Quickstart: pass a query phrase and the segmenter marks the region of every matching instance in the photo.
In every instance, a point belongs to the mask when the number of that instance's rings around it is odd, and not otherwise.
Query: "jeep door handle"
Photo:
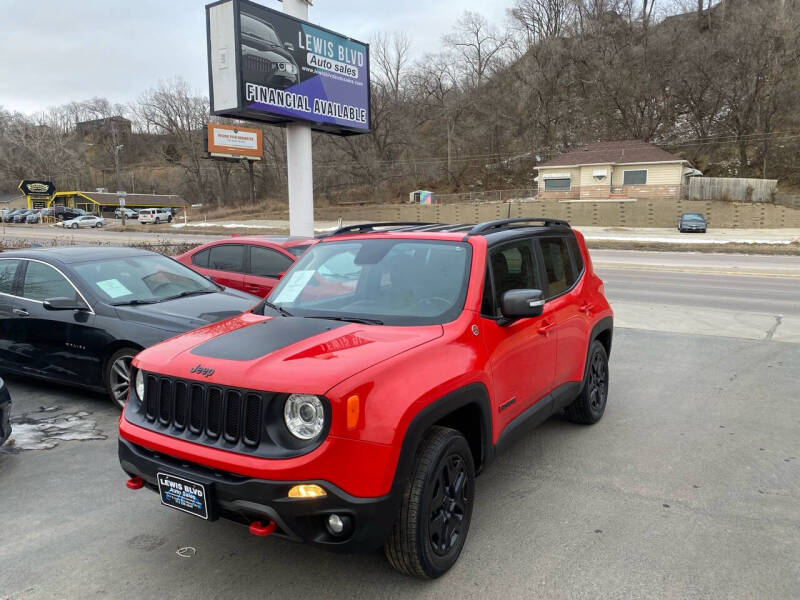
[[[594,309],[594,304],[592,303],[585,303],[579,306],[579,311],[587,314]]]
[[[21,317],[25,317],[29,316],[29,312],[25,309],[17,308],[13,308],[12,311],[15,314]]]
[[[555,325],[555,321],[550,321],[548,322],[544,322],[538,329],[538,333],[543,335],[548,336],[550,331]]]

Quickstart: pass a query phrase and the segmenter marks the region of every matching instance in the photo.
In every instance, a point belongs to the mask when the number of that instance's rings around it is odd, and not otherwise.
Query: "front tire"
[[[78,225],[77,223],[73,223],[71,226],[72,229],[78,229]]]
[[[111,355],[106,363],[104,378],[107,392],[112,403],[120,409],[123,408],[128,395],[130,385],[131,365],[132,358],[138,353],[138,350],[131,348],[122,348]]]
[[[413,473],[404,490],[401,505],[390,535],[384,546],[385,555],[392,566],[402,573],[423,578],[437,578],[449,570],[457,560],[465,543],[471,520],[474,497],[474,461],[466,439],[456,430],[438,426],[432,428],[421,443]]]
[[[608,356],[605,348],[600,341],[595,340],[590,347],[583,387],[577,398],[565,410],[566,415],[571,422],[582,424],[594,424],[602,418],[607,402],[609,382]]]

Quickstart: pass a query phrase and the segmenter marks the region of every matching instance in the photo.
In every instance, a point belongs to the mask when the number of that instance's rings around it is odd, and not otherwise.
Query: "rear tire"
[[[132,358],[140,351],[129,347],[118,350],[110,356],[106,363],[104,377],[107,392],[112,403],[121,410],[126,402],[130,385],[131,364]]]
[[[602,418],[607,402],[609,382],[608,356],[605,348],[600,341],[596,340],[590,346],[582,390],[574,402],[565,408],[566,415],[571,422],[582,424],[594,424]]]
[[[154,224],[158,225],[159,223],[160,225],[160,220],[157,216],[154,221]]]
[[[401,504],[391,533],[384,546],[384,552],[390,564],[397,570],[405,574],[423,578],[437,578],[449,570],[457,560],[465,543],[471,520],[474,497],[474,461],[466,439],[457,430],[435,426],[429,431],[418,449],[414,471],[404,490]]]

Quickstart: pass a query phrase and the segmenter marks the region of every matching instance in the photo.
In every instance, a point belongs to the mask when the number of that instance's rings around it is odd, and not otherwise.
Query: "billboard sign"
[[[212,156],[227,158],[234,158],[254,160],[261,160],[263,148],[262,133],[261,129],[242,127],[212,123],[207,124],[207,151]]]
[[[222,0],[206,6],[211,107],[212,114],[242,119],[276,123],[299,121],[310,122],[313,129],[344,135],[370,132],[369,48],[366,44],[246,0]]]

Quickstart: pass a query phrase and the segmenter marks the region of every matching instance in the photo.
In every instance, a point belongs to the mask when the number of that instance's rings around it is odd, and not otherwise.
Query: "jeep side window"
[[[574,284],[577,278],[574,269],[565,237],[540,238],[540,246],[542,251],[549,289],[548,298],[552,298],[564,292]]]
[[[571,254],[576,277],[578,277],[583,270],[583,258],[576,239],[572,236],[566,238],[567,240],[567,245]]]
[[[537,277],[535,271],[531,239],[520,240],[489,251],[489,265],[491,269],[494,289],[494,305],[492,314],[495,318],[502,316],[500,309],[502,296],[507,291],[514,289],[537,289]]]

